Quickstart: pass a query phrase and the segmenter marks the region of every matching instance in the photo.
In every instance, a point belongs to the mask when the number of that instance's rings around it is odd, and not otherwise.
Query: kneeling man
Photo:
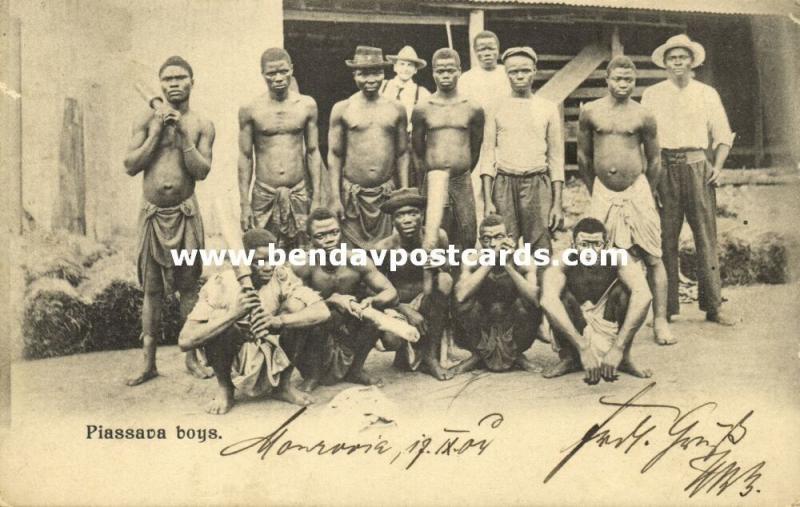
[[[397,292],[391,283],[365,255],[359,260],[351,249],[336,262],[335,253],[342,245],[340,222],[335,214],[325,208],[318,208],[309,215],[307,227],[313,249],[324,250],[325,262],[320,265],[295,266],[296,272],[306,284],[321,294],[330,309],[331,317],[324,325],[314,329],[309,334],[305,348],[298,358],[297,366],[304,379],[299,389],[309,392],[319,384],[332,385],[343,380],[366,385],[381,385],[382,381],[365,373],[363,369],[367,356],[379,338],[380,332],[374,324],[362,319],[361,311],[370,306],[380,310],[397,304]]]
[[[531,371],[541,371],[538,367],[525,358],[524,353],[533,343],[536,331],[542,320],[542,315],[538,305],[538,291],[535,266],[515,265],[512,258],[517,240],[508,234],[503,218],[496,213],[485,216],[479,227],[479,240],[483,249],[495,249],[498,260],[502,254],[506,259],[505,265],[485,266],[473,266],[463,263],[460,277],[454,288],[455,302],[455,341],[461,347],[470,351],[472,355],[452,368],[455,374],[466,372],[481,364],[491,371],[506,371],[516,367]]]
[[[251,396],[256,396],[272,391],[277,398],[300,405],[308,405],[313,400],[290,385],[292,366],[310,328],[327,320],[330,316],[327,306],[316,292],[304,286],[299,278],[286,266],[272,267],[268,261],[269,245],[277,243],[275,235],[263,229],[250,229],[243,237],[244,249],[255,250],[254,264],[258,266],[252,276],[252,283],[257,292],[244,291],[232,269],[222,271],[208,280],[201,290],[197,304],[189,315],[179,337],[179,345],[182,350],[187,351],[203,347],[216,376],[219,388],[217,396],[208,404],[207,411],[213,414],[224,414],[233,407],[235,388]],[[260,306],[263,310],[260,315],[250,313]]]
[[[439,362],[439,347],[448,314],[448,303],[452,288],[452,278],[443,268],[421,267],[409,262],[392,271],[383,270],[398,292],[400,302],[394,309],[419,330],[421,339],[414,343],[387,335],[382,340],[387,349],[397,351],[394,363],[395,367],[406,370],[415,371],[419,368],[441,381],[449,379],[454,375],[450,370],[441,366]],[[423,211],[426,205],[426,200],[415,187],[395,190],[381,208],[383,212],[392,216],[395,233],[376,244],[376,250],[403,250],[409,255],[413,250],[422,248],[423,234]],[[447,249],[449,244],[446,232],[439,228],[437,242],[434,248]]]
[[[598,261],[597,265],[551,266],[544,272],[541,305],[554,331],[554,337],[559,350],[560,361],[544,373],[544,377],[552,378],[583,369],[586,373],[585,381],[590,384],[597,384],[601,377],[607,381],[615,381],[619,370],[644,379],[651,376],[650,370],[638,368],[631,360],[630,351],[634,336],[643,324],[652,298],[647,282],[639,261],[617,266],[601,266]],[[598,253],[608,245],[605,226],[595,218],[583,218],[573,229],[574,248],[578,250],[593,249]]]

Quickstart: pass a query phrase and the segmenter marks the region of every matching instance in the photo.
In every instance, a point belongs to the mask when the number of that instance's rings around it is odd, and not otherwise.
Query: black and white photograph
[[[0,256],[0,338],[0,506],[367,505],[391,506],[580,505],[800,505],[800,93],[800,0],[112,0],[0,0]]]

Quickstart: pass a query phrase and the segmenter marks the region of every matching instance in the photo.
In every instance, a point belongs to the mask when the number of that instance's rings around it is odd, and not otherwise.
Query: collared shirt
[[[547,171],[552,181],[564,181],[564,146],[561,119],[558,108],[550,101],[534,96],[527,98],[518,98],[509,96],[498,101],[494,108],[489,111],[485,125],[483,152],[485,161],[480,170],[481,175],[487,174],[494,177],[498,170],[506,173],[523,175],[543,172]]]
[[[491,108],[498,99],[511,95],[511,86],[504,66],[499,64],[491,71],[486,71],[482,67],[477,66],[464,73],[459,80],[458,85],[458,89],[459,93],[477,102],[484,110],[484,112]]]
[[[385,82],[382,88],[381,94],[399,101],[406,109],[409,131],[411,127],[411,115],[415,104],[432,94],[426,88],[415,83],[412,79],[404,83],[397,77]]]
[[[705,150],[710,147],[714,151],[720,143],[731,146],[733,139],[727,116],[717,91],[712,87],[692,79],[685,88],[681,88],[669,80],[653,85],[644,91],[641,103],[652,111],[657,121],[659,142],[662,149],[696,149]]]
[[[197,303],[186,319],[191,321],[205,322],[226,316],[231,308],[236,306],[241,289],[233,269],[226,269],[211,277],[203,286],[200,291]],[[288,266],[279,266],[274,269],[273,275],[269,282],[261,287],[258,292],[262,307],[268,315],[276,315],[282,313],[287,313],[290,300],[295,300],[307,306],[323,300],[317,292],[303,285],[302,281],[296,276]]]

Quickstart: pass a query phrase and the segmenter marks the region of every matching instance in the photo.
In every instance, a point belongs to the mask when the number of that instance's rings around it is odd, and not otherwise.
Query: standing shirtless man
[[[471,173],[477,165],[483,138],[484,116],[482,108],[475,102],[459,94],[457,86],[461,70],[459,54],[451,49],[443,48],[436,51],[432,58],[432,69],[437,88],[436,93],[416,106],[412,116],[412,138],[415,167],[420,168],[425,175],[427,206],[424,237],[422,247],[431,250],[438,240],[439,228],[443,225],[449,239],[460,250],[475,247],[477,231],[475,201],[471,178]]]
[[[124,162],[126,173],[132,177],[143,171],[143,203],[139,218],[140,242],[138,262],[138,277],[144,293],[142,313],[142,335],[144,354],[144,364],[140,373],[126,382],[130,386],[138,385],[157,376],[156,359],[157,338],[162,334],[162,308],[164,295],[179,291],[181,316],[185,319],[197,300],[202,265],[188,266],[174,266],[170,249],[202,249],[204,245],[203,225],[194,191],[196,181],[206,179],[211,167],[212,149],[215,135],[214,124],[189,108],[189,99],[194,82],[192,67],[178,55],[167,59],[158,72],[165,102],[161,107],[142,113],[134,123],[132,137]],[[187,369],[198,378],[210,378],[211,370],[200,365],[193,351],[188,351],[185,357]]]
[[[325,385],[335,384],[343,380],[366,385],[382,384],[381,379],[370,376],[363,369],[367,357],[380,335],[377,327],[361,319],[360,311],[370,306],[380,310],[397,304],[397,291],[390,282],[369,259],[363,264],[353,262],[352,251],[348,250],[345,265],[333,265],[331,253],[342,245],[342,238],[339,219],[327,208],[318,208],[311,213],[307,224],[312,248],[325,250],[326,262],[322,265],[294,266],[295,271],[305,284],[318,292],[326,302],[331,312],[331,319],[309,331],[304,351],[299,354],[296,364],[304,379],[299,389],[309,392],[321,383]],[[375,295],[367,297],[367,291]]]
[[[306,246],[305,221],[310,210],[320,205],[321,156],[318,149],[317,106],[313,98],[291,90],[293,68],[289,54],[282,48],[269,48],[261,56],[261,69],[269,91],[239,109],[239,142],[240,152],[238,166],[242,229],[247,230],[253,227],[265,228],[278,236],[280,248],[294,248]],[[306,186],[307,172],[312,186],[310,200]],[[254,172],[256,177],[250,200],[250,187]]]
[[[655,117],[644,107],[630,99],[636,84],[636,69],[632,60],[624,55],[612,58],[607,67],[607,79],[609,95],[589,103],[581,111],[579,119],[578,146],[578,166],[592,197],[591,215],[604,223],[609,239],[613,246],[626,249],[633,255],[643,259],[647,267],[647,276],[653,296],[655,342],[661,345],[676,344],[667,322],[667,277],[662,259],[660,218],[655,204],[653,191],[658,187],[660,168],[660,155]],[[642,147],[646,160],[646,168],[642,159]]]
[[[383,342],[387,349],[396,350],[394,365],[399,369],[414,371],[419,369],[440,380],[449,380],[453,375],[450,370],[441,366],[439,362],[439,348],[448,315],[448,305],[453,283],[450,275],[445,269],[417,266],[412,263],[405,263],[393,271],[386,269],[385,274],[398,291],[399,303],[394,309],[420,331],[421,339],[415,344],[392,337],[384,337]],[[425,207],[425,199],[416,188],[397,189],[383,205],[383,211],[392,216],[396,232],[375,245],[378,250],[404,250],[408,254],[415,249],[421,248],[423,236],[423,211]],[[449,244],[446,232],[440,228],[435,248],[447,249]]]
[[[407,119],[404,107],[396,101],[380,95],[380,89],[384,76],[384,68],[392,64],[383,59],[382,49],[360,46],[356,48],[354,59],[345,62],[353,71],[354,80],[360,91],[347,99],[336,103],[332,109],[330,122],[328,163],[331,185],[330,209],[340,218],[343,237],[354,247],[369,248],[392,232],[391,217],[381,212],[380,207],[394,188],[394,177],[398,178],[401,187],[408,187],[409,156],[408,152]]]

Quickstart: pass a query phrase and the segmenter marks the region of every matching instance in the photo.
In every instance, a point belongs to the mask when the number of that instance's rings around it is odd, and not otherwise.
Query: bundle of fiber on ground
[[[86,351],[91,329],[91,323],[89,319],[89,306],[68,281],[51,278],[41,278],[29,286],[25,299],[22,326],[24,346],[23,352],[25,357],[31,359],[68,355]]]

